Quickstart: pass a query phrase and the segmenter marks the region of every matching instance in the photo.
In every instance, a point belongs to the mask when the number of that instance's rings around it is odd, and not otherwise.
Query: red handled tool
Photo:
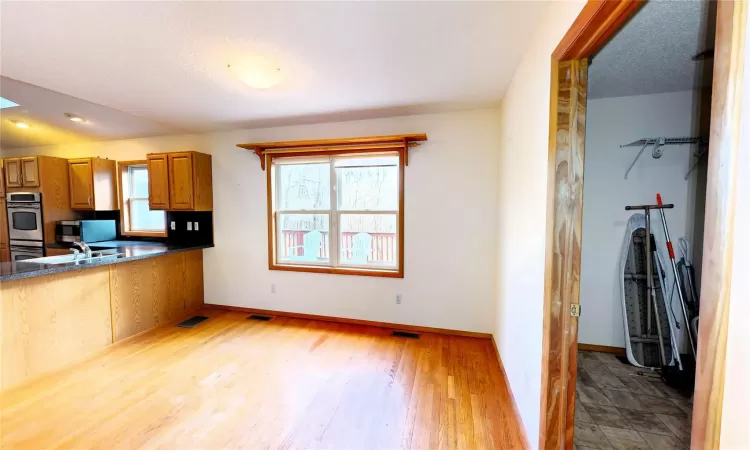
[[[659,208],[664,229],[665,237],[672,268],[675,279],[675,283],[679,283],[679,273],[676,265],[673,247],[670,237],[664,211],[664,208]],[[676,289],[678,292],[686,330],[694,357],[696,357],[696,348],[693,336],[690,330],[689,324],[690,322],[688,316],[685,302],[682,291],[678,285]],[[663,206],[661,195],[658,192],[656,195],[657,203],[660,207]]]

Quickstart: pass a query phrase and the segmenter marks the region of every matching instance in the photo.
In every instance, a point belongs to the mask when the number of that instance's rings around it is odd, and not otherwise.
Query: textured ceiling
[[[710,2],[693,0],[689,1],[649,1],[592,60],[589,72],[589,98],[599,98],[681,91],[703,86],[710,86],[711,60],[704,62],[694,62],[691,58],[698,53],[713,47],[714,26],[708,27]]]
[[[498,104],[526,48],[522,44],[530,35],[549,2],[503,2],[1,2],[0,74],[136,115],[193,131],[317,122],[428,112]],[[279,86],[257,91],[244,85],[226,66],[256,55],[277,62],[284,80]]]
[[[0,148],[7,149],[23,147],[71,143],[87,141],[119,139],[181,133],[183,130],[89,102],[5,77],[0,77],[0,96],[15,101],[19,106],[0,110]],[[76,123],[69,120],[64,113],[71,113],[87,119],[85,123]],[[23,129],[16,127],[13,121],[20,121],[29,124],[31,128]]]

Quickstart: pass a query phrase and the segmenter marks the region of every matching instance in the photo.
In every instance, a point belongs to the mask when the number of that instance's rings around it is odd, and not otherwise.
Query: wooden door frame
[[[589,0],[552,55],[551,72],[550,118],[543,338],[539,447],[543,449],[573,448],[577,337],[577,319],[570,316],[570,307],[579,303],[579,284],[581,251],[580,240],[583,200],[583,166],[585,143],[586,84],[585,73],[587,61],[632,17],[645,2],[641,0]],[[718,449],[719,444],[730,286],[736,188],[737,158],[739,147],[742,83],[744,64],[743,53],[746,36],[747,4],[726,1],[718,4],[710,139],[702,275],[701,303],[696,382],[691,443],[693,449]]]

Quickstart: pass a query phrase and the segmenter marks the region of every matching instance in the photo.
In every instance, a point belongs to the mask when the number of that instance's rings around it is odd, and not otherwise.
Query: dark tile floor
[[[576,450],[605,449],[637,449],[654,450],[689,449],[692,403],[677,391],[663,383],[656,374],[622,363],[613,354],[581,351],[578,355],[574,441]]]

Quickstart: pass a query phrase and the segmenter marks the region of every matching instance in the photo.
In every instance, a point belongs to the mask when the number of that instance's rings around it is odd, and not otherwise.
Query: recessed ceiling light
[[[258,89],[267,89],[277,85],[283,81],[280,66],[268,58],[256,55],[250,55],[242,58],[227,65],[227,68],[238,78],[250,87]]]
[[[65,113],[65,116],[74,122],[83,122],[86,120],[82,117],[71,113]]]
[[[30,125],[24,122],[18,121],[11,121],[19,128],[26,129],[30,128]]]
[[[10,100],[0,97],[0,109],[9,108],[19,106],[18,104]]]

